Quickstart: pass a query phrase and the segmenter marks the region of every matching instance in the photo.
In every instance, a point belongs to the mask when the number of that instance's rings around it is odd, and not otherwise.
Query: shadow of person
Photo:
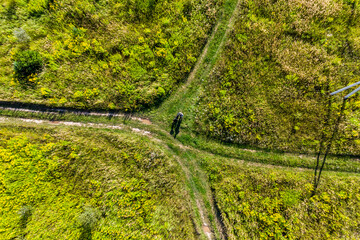
[[[170,134],[173,135],[174,133],[174,137],[175,139],[178,134],[179,134],[180,126],[182,121],[183,115],[183,113],[179,112],[173,120],[171,127],[171,129]]]
[[[170,134],[173,135],[174,133],[174,129],[176,128],[177,122],[178,120],[175,118],[172,123],[171,128]]]
[[[182,122],[182,118],[180,118],[177,122],[175,129],[175,130],[174,138],[177,138],[175,137],[179,134],[181,122]]]

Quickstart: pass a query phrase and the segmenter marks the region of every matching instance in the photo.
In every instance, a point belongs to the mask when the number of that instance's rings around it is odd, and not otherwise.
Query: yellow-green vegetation
[[[7,0],[0,5],[0,27],[1,31],[0,42],[0,99],[6,100],[46,104],[52,106],[64,106],[81,108],[116,109],[126,111],[132,111],[150,107],[160,102],[174,90],[180,82],[184,80],[194,65],[216,20],[222,4],[222,0],[186,0],[176,1],[166,0],[162,1],[152,0],[121,0],[113,1],[103,0],[95,1],[83,0],[79,1],[71,0],[60,1],[52,0]],[[40,54],[43,62],[42,71],[31,77],[32,86],[25,85],[14,71],[13,66],[16,61],[16,56],[29,49]]]
[[[0,99],[16,106],[23,102],[73,108],[132,111],[147,110],[152,122],[133,118],[62,110],[49,112],[6,109],[0,109],[0,115],[22,118],[0,118],[0,239],[208,239],[291,239],[359,239],[360,225],[360,121],[360,102],[357,95],[348,100],[332,152],[325,165],[319,189],[313,190],[313,169],[316,164],[315,153],[321,140],[330,138],[342,105],[341,96],[329,97],[331,91],[360,80],[360,0],[179,0],[175,1],[165,0],[79,0],[5,0],[0,7]],[[180,134],[176,140],[168,132],[172,119],[179,110],[185,114]],[[188,83],[175,92],[193,67]],[[48,119],[52,121],[33,121],[24,118]],[[154,107],[171,94],[159,108]]]
[[[103,130],[91,130],[63,127],[25,127],[2,123],[0,131],[0,239],[26,238],[30,239],[194,239],[194,227],[191,219],[192,211],[189,207],[189,197],[185,189],[185,179],[180,168],[173,160],[167,150],[153,144],[149,138],[123,132],[114,132]]]
[[[323,129],[327,138],[332,131],[342,103],[339,95],[329,99],[328,93],[339,88],[360,80],[360,20],[360,4],[358,0],[345,1],[331,0],[327,1],[319,0],[309,1],[295,0],[289,1],[243,0],[240,6],[234,27],[230,34],[226,45],[209,78],[204,85],[205,89],[199,103],[196,122],[198,131],[207,135],[229,142],[254,145],[267,148],[280,149],[287,151],[312,151],[319,146],[320,137]],[[360,147],[359,129],[359,116],[360,101],[357,95],[350,99],[345,111],[345,120],[340,127],[339,135],[334,144],[334,152],[358,155]],[[329,125],[324,124],[330,115]]]
[[[36,76],[41,70],[43,65],[41,57],[39,53],[35,51],[31,51],[27,50],[29,51],[23,51],[17,52],[17,53],[14,57],[15,61],[13,65],[14,69],[14,75],[17,80],[22,84],[31,83]]]
[[[199,140],[199,148],[211,148],[216,155],[189,147],[181,147],[178,142],[152,125],[145,129],[155,132],[151,138],[127,132],[125,125],[123,130],[80,129],[61,126],[34,127],[30,123],[1,123],[0,134],[1,173],[0,186],[0,238],[8,239],[24,236],[28,239],[61,238],[76,239],[205,239],[199,233],[199,211],[196,206],[196,201],[204,201],[202,213],[207,215],[215,236],[219,236],[220,227],[215,225],[221,218],[225,226],[222,231],[231,239],[358,239],[360,224],[360,195],[359,176],[354,173],[344,173],[341,171],[358,172],[357,163],[344,159],[330,159],[329,168],[336,172],[325,172],[317,193],[311,198],[313,172],[298,166],[312,167],[311,158],[279,153],[262,153],[255,150],[247,151]],[[228,155],[262,163],[250,163],[220,156]],[[267,165],[267,162],[295,167],[289,168]],[[177,158],[180,162],[184,171],[173,160]],[[213,213],[213,209],[218,209],[220,214]],[[145,127],[131,122],[135,127]]]
[[[321,186],[315,196],[311,197],[312,185],[310,181],[313,173],[306,170],[269,167],[238,162],[207,158],[202,161],[204,166],[207,170],[211,187],[226,227],[229,239],[359,239],[360,219],[360,187],[358,175],[336,174],[327,173],[322,180]]]

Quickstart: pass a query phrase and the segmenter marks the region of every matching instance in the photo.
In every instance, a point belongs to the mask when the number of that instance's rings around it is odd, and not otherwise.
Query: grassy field
[[[331,157],[325,172],[316,195],[311,197],[313,173],[311,168],[316,160],[311,156],[270,152],[253,149],[241,149],[236,146],[228,146],[200,138],[192,138],[186,133],[180,134],[178,141],[155,125],[145,125],[141,122],[103,119],[99,118],[97,123],[120,125],[120,130],[101,129],[82,127],[55,126],[51,123],[30,123],[14,119],[1,122],[1,202],[1,233],[5,239],[22,235],[35,240],[60,236],[72,239],[114,239],[152,239],[156,237],[160,239],[206,239],[201,230],[204,215],[213,235],[218,239],[225,235],[230,239],[296,239],[300,238],[329,239],[357,239],[360,222],[358,214],[360,198],[358,181],[359,163],[354,159]],[[129,131],[132,127],[150,132],[147,137]],[[51,227],[56,232],[48,232]]]
[[[311,178],[313,172],[300,169],[265,167],[261,165],[246,164],[217,158],[203,158],[203,165],[207,170],[210,184],[224,221],[229,239],[359,239],[360,219],[359,213],[360,207],[359,175],[327,173],[324,177],[317,195],[311,197],[312,185]]]
[[[2,34],[0,38],[0,99],[20,102],[41,103],[50,106],[63,106],[79,108],[115,109],[125,111],[135,111],[156,105],[165,99],[186,78],[196,61],[218,16],[218,12],[222,5],[222,1],[213,0],[179,1],[111,1],[101,0],[96,2],[85,0],[80,1],[68,0],[64,1],[42,0],[6,0],[0,6],[0,27]],[[32,64],[35,58],[37,64]],[[31,55],[25,52],[32,51]]]
[[[318,146],[323,131],[327,138],[334,128],[334,123],[339,113],[342,104],[340,95],[330,98],[329,93],[349,84],[360,80],[359,63],[360,50],[359,31],[360,5],[358,1],[284,1],[273,2],[264,0],[245,1],[240,4],[234,26],[227,39],[226,46],[211,72],[209,78],[205,78],[202,85],[204,89],[200,98],[194,106],[196,128],[201,133],[228,142],[253,145],[259,147],[277,149],[288,151],[314,152]],[[339,136],[334,143],[334,153],[359,154],[359,109],[360,103],[358,95],[349,99],[345,109],[345,120],[341,123]]]
[[[75,127],[34,126],[27,124],[18,124],[0,123],[0,160],[1,177],[0,182],[0,239],[24,238],[29,239],[177,239],[195,239],[193,213],[184,175],[169,150],[156,144],[148,138],[134,133],[95,129],[86,129]]]
[[[45,104],[51,106],[122,111],[123,115],[92,115],[67,111],[55,112],[35,112],[0,109],[0,239],[247,239],[360,239],[360,172],[359,103],[357,95],[347,103],[339,132],[325,166],[319,188],[313,193],[314,167],[321,134],[325,139],[330,136],[341,105],[340,95],[329,100],[328,93],[349,83],[359,81],[359,1],[245,0],[105,1],[6,0],[0,7],[0,28],[4,33],[0,38],[0,100]],[[179,110],[185,114],[177,140],[169,134],[172,119]]]

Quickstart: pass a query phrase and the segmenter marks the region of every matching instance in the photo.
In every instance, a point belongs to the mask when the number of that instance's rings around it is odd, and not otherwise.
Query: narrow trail
[[[226,0],[224,3],[224,10],[222,15],[216,24],[195,65],[184,83],[165,101],[155,110],[149,113],[152,118],[158,125],[162,125],[167,119],[169,115],[174,115],[179,111],[183,112],[187,120],[183,123],[183,128],[193,130],[196,117],[196,106],[203,92],[203,87],[211,73],[214,66],[221,54],[226,44],[226,40],[233,28],[236,17],[239,11],[238,10],[241,6],[241,0]]]
[[[215,60],[216,59],[223,48],[224,45],[226,41],[227,37],[232,29],[233,29],[233,24],[234,26],[235,19],[237,15],[237,11],[240,7],[241,2],[242,1],[238,0],[235,8],[230,18],[224,35],[223,36],[217,51],[216,52],[214,56]],[[207,66],[210,67],[210,66],[211,65]],[[210,70],[206,71],[209,72],[209,71]]]
[[[157,111],[161,114],[162,112],[175,114],[174,113],[180,110],[187,114],[192,111],[188,111],[196,104],[194,100],[201,90],[200,83],[203,79],[208,77],[213,66],[210,62],[206,62],[206,59],[212,58],[216,60],[225,45],[226,39],[229,33],[232,29],[237,11],[240,5],[240,1],[236,1],[236,5],[232,10],[230,17],[226,20],[226,12],[224,11],[222,16],[213,29],[211,35],[203,49],[201,54],[189,75],[185,83],[178,89],[176,93],[169,97],[160,107]],[[227,239],[227,235],[226,230],[216,204],[213,193],[209,186],[207,184],[204,186],[206,190],[206,197],[211,206],[211,214],[206,208],[203,200],[200,196],[199,191],[194,184],[193,189],[195,193],[196,203],[202,222],[202,230],[206,237],[210,240],[214,238]],[[220,43],[218,43],[216,38],[222,29],[221,27],[225,28],[225,32],[221,37]],[[189,180],[191,179],[189,176],[189,169],[187,169],[180,163]],[[204,173],[203,172],[196,162],[193,167],[200,173]],[[214,56],[209,52],[209,48],[216,46],[211,50],[216,52]],[[210,214],[215,216],[213,224],[209,218]],[[207,182],[206,178],[202,177],[206,183]],[[160,121],[164,122],[165,118]],[[211,45],[215,42],[214,46]]]
[[[185,83],[185,84],[182,85],[181,89],[185,89],[184,90],[192,83],[195,78],[195,77],[199,70],[200,66],[202,66],[204,63],[205,58],[207,55],[209,47],[214,38],[215,35],[221,23],[218,21],[212,32],[212,33],[205,46],[203,49],[203,50],[194,67],[190,73]]]
[[[129,127],[121,124],[115,125],[106,124],[98,123],[86,123],[67,121],[59,121],[41,120],[37,119],[21,118],[15,118],[15,120],[20,122],[27,123],[33,123],[39,125],[43,124],[59,126],[59,125],[68,126],[72,126],[90,128],[111,129],[118,129],[118,130],[122,129],[127,128],[131,129],[134,132],[139,133],[143,135],[149,135],[152,133],[151,132],[137,128]],[[6,122],[11,121],[11,118],[3,117],[0,116],[0,122]]]
[[[200,215],[201,221],[201,225],[202,223],[201,229],[197,229],[196,231],[198,232],[202,231],[206,237],[210,240],[215,239],[214,235],[210,227],[211,225],[210,221],[206,215],[206,210],[204,206],[204,203],[197,188],[196,187],[194,182],[192,178],[192,174],[189,168],[185,166],[182,159],[176,156],[175,158],[182,169],[190,185],[191,185],[194,192],[195,200],[196,205]],[[178,146],[181,148],[182,143]],[[199,228],[198,226],[195,227]]]
[[[95,116],[102,117],[117,118],[121,118],[134,120],[142,122],[143,123],[149,125],[153,123],[147,118],[136,117],[131,114],[123,113],[110,113],[112,112],[107,113],[94,111],[78,110],[72,110],[64,108],[43,108],[40,110],[36,110],[32,108],[9,107],[8,107],[0,106],[0,110],[5,110],[15,112],[23,112],[39,114],[58,114],[56,115],[71,114],[81,116]]]
[[[70,126],[85,128],[109,129],[120,130],[130,130],[135,133],[150,137],[155,141],[160,143],[165,144],[164,141],[156,137],[156,133],[146,130],[141,127],[132,127],[128,125],[119,124],[113,125],[114,124],[95,123],[89,122],[61,121],[43,120],[39,119],[27,118],[17,118],[0,116],[0,123],[5,123],[10,122],[12,123],[17,122],[26,124],[62,126]],[[195,148],[191,146],[183,145],[180,141],[174,140],[175,145],[181,149],[185,151],[187,150],[195,152],[200,152],[208,154],[214,157],[218,157],[226,159],[231,159],[233,163],[238,163],[250,165],[257,167],[273,168],[294,169],[298,171],[313,171],[313,168],[301,167],[297,167],[287,166],[276,164],[263,163],[245,160],[240,159],[235,156],[224,156],[215,154],[206,150],[200,150]],[[326,170],[326,172],[341,173],[356,174],[360,174],[356,172],[338,171],[332,170]],[[179,163],[183,169],[185,173],[189,172],[185,166],[179,160]],[[158,132],[168,133],[164,130],[160,129],[156,129],[157,133]],[[256,150],[243,149],[241,150],[254,152]],[[170,135],[169,138],[173,138]]]

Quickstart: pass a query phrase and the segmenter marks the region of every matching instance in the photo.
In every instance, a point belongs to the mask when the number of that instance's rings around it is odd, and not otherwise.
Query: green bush
[[[100,217],[100,213],[95,209],[88,206],[86,206],[85,208],[84,206],[84,211],[81,215],[80,214],[78,219],[81,226],[85,228],[92,228],[96,223]]]
[[[20,224],[21,228],[26,228],[26,223],[27,225],[28,219],[31,217],[32,213],[32,208],[29,206],[24,206],[19,210],[20,220]]]
[[[37,51],[25,50],[27,51],[22,51],[17,53],[15,56],[15,61],[13,65],[14,69],[15,78],[20,82],[27,83],[34,82],[36,78],[36,76],[41,70],[43,66],[43,62],[40,55]]]

